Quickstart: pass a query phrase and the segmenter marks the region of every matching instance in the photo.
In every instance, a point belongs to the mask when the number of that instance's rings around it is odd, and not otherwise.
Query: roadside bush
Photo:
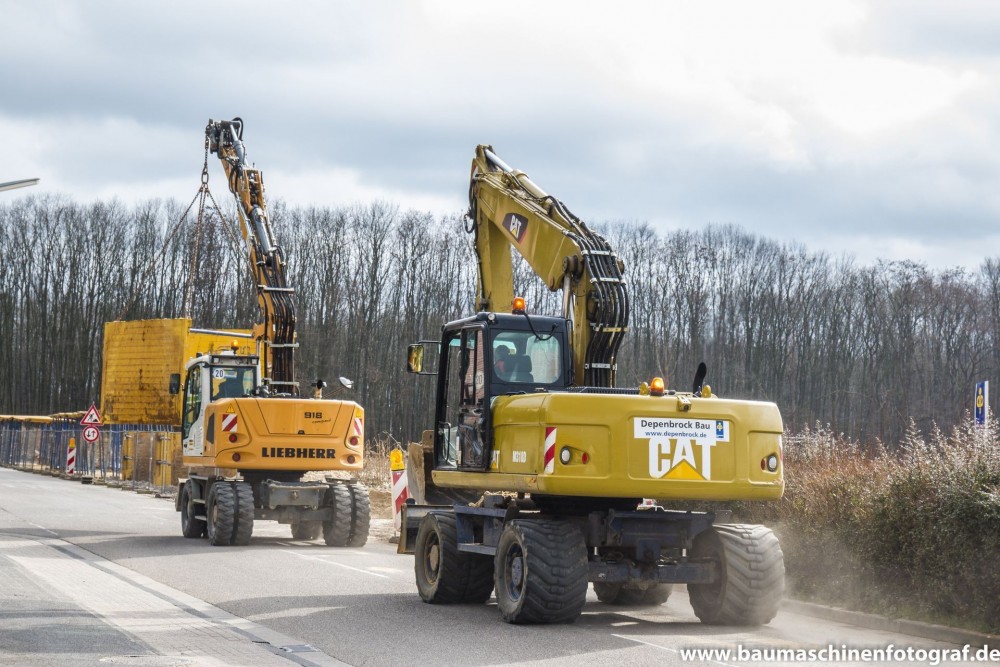
[[[797,597],[874,612],[1000,632],[1000,447],[996,432],[985,433],[967,425],[946,436],[935,429],[926,440],[911,426],[896,455],[879,445],[866,450],[820,427],[785,436],[786,495],[779,503],[744,503],[735,508],[742,519],[772,525],[782,541],[790,590]]]

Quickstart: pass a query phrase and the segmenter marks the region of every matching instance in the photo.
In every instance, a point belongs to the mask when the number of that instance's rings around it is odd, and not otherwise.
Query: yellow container
[[[187,318],[105,322],[103,352],[101,404],[101,414],[105,424],[149,424],[178,425],[180,421],[184,364],[194,356],[231,348],[234,338],[227,334],[191,333],[191,320]],[[237,338],[241,353],[255,352],[253,340]],[[247,334],[247,330],[232,330],[232,333]],[[171,394],[171,385],[179,391]]]

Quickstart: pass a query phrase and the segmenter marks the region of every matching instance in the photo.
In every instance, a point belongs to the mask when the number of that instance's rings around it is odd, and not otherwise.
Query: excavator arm
[[[273,390],[282,393],[298,394],[294,375],[294,359],[296,319],[293,288],[287,284],[284,252],[273,237],[265,200],[262,173],[247,162],[245,147],[242,140],[243,122],[239,117],[229,121],[209,121],[206,130],[206,146],[210,152],[217,155],[226,174],[228,186],[236,201],[240,228],[256,286],[258,302],[264,319],[263,324],[255,326],[255,336],[263,343],[261,352],[263,372]]]
[[[552,291],[563,290],[563,316],[571,321],[575,384],[596,387],[614,387],[616,356],[628,324],[629,300],[621,262],[603,237],[594,232],[559,200],[545,193],[522,172],[509,167],[486,145],[479,145],[473,161],[469,195],[471,230],[474,234],[479,270],[478,310],[508,309],[513,301],[513,263],[511,248],[517,251]]]

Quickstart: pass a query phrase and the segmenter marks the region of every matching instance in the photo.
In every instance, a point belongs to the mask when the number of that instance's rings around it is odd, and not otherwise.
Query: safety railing
[[[37,473],[151,493],[172,494],[181,469],[180,438],[168,425],[119,424],[100,426],[97,440],[91,443],[84,440],[78,414],[70,416],[0,416],[0,466]]]

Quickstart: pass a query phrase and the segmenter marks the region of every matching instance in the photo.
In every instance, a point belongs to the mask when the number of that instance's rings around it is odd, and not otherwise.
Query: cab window
[[[212,401],[222,398],[236,398],[245,396],[251,393],[254,387],[255,371],[254,367],[215,367],[211,368],[212,376]]]
[[[500,382],[514,384],[548,385],[559,381],[562,371],[562,359],[559,338],[555,336],[536,336],[533,332],[505,331],[497,334],[492,341],[493,361],[493,378]]]

